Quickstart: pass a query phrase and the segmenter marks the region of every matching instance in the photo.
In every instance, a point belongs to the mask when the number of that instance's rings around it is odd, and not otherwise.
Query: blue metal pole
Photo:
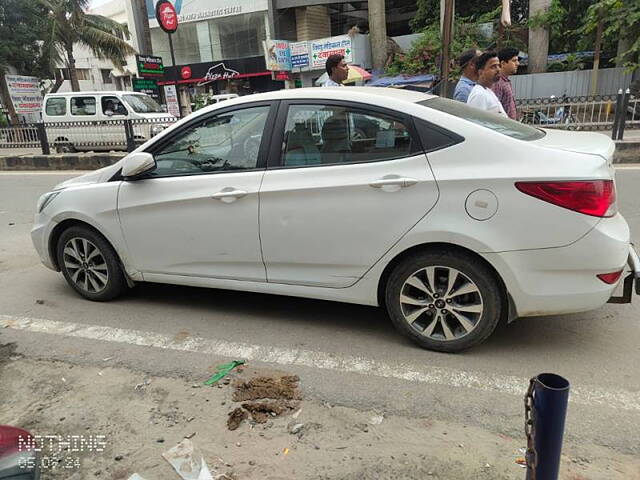
[[[532,431],[535,448],[535,468],[527,468],[526,480],[557,480],[559,471],[562,445],[570,385],[566,379],[558,375],[544,372],[533,379],[533,406],[532,413],[533,427]]]

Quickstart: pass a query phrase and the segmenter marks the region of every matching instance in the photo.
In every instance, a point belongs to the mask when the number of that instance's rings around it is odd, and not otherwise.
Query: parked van
[[[44,98],[42,115],[46,128],[49,143],[53,145],[58,153],[71,152],[83,150],[103,151],[116,150],[126,150],[127,143],[124,120],[131,120],[134,140],[139,144],[159,133],[177,119],[164,111],[162,107],[151,97],[143,93],[124,91],[102,91],[98,92],[71,92],[48,94]]]

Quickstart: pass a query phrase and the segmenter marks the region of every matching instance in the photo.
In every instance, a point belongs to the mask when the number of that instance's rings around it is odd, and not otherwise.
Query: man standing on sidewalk
[[[509,77],[517,73],[519,65],[518,50],[512,47],[508,47],[498,51],[498,57],[500,64],[500,76],[498,81],[493,85],[492,89],[500,101],[509,118],[517,121],[517,116],[515,98],[512,85]]]
[[[476,66],[478,74],[478,83],[473,87],[466,104],[476,108],[507,117],[507,115],[502,105],[491,88],[498,80],[500,75],[500,68],[498,58],[496,52],[485,52],[476,59]]]
[[[461,102],[465,104],[471,91],[476,84],[477,78],[477,73],[475,65],[475,59],[482,53],[478,50],[474,49],[470,49],[462,53],[458,59],[458,63],[462,71],[462,75],[455,88],[453,99]]]

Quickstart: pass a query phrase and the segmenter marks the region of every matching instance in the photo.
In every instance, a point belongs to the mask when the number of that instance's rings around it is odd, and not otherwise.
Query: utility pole
[[[440,86],[440,96],[444,97],[448,97],[448,83],[450,68],[450,51],[453,33],[453,18],[454,0],[441,0],[442,14],[442,57]]]
[[[598,12],[598,21],[596,33],[594,59],[591,80],[591,95],[597,95],[598,80],[599,66],[600,61],[603,31],[604,24],[603,17],[603,13],[601,8]]]
[[[387,40],[386,19],[385,0],[368,0],[369,28],[369,36],[371,47],[373,67],[374,71],[382,72],[384,68],[387,57]]]

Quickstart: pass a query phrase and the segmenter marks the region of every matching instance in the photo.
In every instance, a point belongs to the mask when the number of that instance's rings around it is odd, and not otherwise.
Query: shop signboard
[[[133,91],[137,92],[144,93],[150,96],[155,100],[160,103],[160,93],[158,85],[156,80],[153,79],[135,78],[132,81],[132,85]]]
[[[178,18],[178,23],[187,23],[248,13],[268,10],[268,0],[215,0],[215,2],[211,0],[165,0],[171,2],[174,8]],[[155,28],[159,26],[158,22],[155,15],[156,7],[160,0],[146,0],[150,28]]]
[[[292,68],[291,53],[289,46],[290,45],[288,41],[280,40],[267,40],[264,42],[265,60],[268,70],[273,71],[290,71]]]
[[[176,85],[164,85],[164,91],[165,97],[168,113],[176,117],[180,117],[180,109],[178,99]]]
[[[290,49],[291,61],[292,69],[308,69],[310,61],[309,52],[309,46],[308,42],[304,41],[302,42],[298,42],[290,43]]]
[[[29,114],[40,113],[42,109],[42,104],[43,98],[39,86],[39,80],[37,77],[16,75],[5,75],[5,78],[9,94],[15,110],[19,114]]]
[[[351,38],[347,35],[343,35],[316,40],[310,42],[311,65],[312,69],[319,69],[324,68],[327,58],[334,54],[339,54],[344,56],[347,63],[353,62],[352,53],[353,51]]]
[[[136,55],[136,60],[138,72],[139,76],[146,78],[160,78],[164,76],[164,68],[163,61],[162,57],[153,56],[147,55]]]

